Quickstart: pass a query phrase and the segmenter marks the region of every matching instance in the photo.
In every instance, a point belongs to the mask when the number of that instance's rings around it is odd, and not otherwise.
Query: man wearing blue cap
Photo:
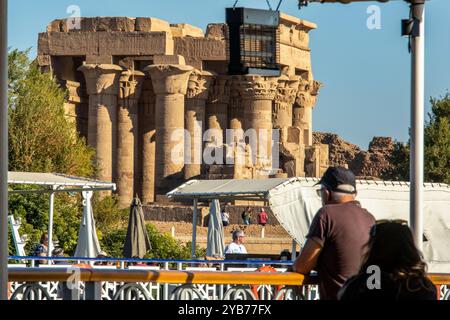
[[[356,194],[356,180],[354,174],[349,170],[342,167],[329,167],[318,183],[321,187],[317,191],[322,200],[323,207],[317,213],[312,222],[307,236],[307,240],[293,266],[294,271],[303,274],[308,274],[313,270],[317,271],[319,278],[319,290],[321,299],[337,299],[337,293],[348,278],[358,273],[364,253],[365,246],[369,239],[370,228],[375,224],[375,218],[355,200]]]

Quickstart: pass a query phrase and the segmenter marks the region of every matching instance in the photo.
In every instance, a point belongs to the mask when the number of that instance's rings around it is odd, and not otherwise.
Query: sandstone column
[[[305,146],[312,146],[313,142],[312,135],[313,137],[312,118],[312,111],[316,103],[317,99],[318,92],[321,86],[321,83],[317,81],[312,81],[310,82],[304,79],[301,79],[297,96],[294,106],[293,110],[294,116],[293,115],[294,121],[293,125],[299,127],[303,130],[304,135],[304,142]]]
[[[227,85],[230,89],[230,99],[228,113],[229,124],[229,128],[235,130],[239,129],[243,129],[244,116],[242,99],[240,89],[241,80],[241,76],[232,76]]]
[[[277,78],[251,75],[242,76],[241,89],[241,93],[244,105],[244,117],[245,119],[244,126],[246,133],[249,137],[252,156],[255,161],[256,177],[267,176],[272,168],[272,112],[272,104],[278,87]]]
[[[117,142],[117,97],[119,93],[119,80],[122,70],[121,66],[106,64],[86,64],[77,69],[85,74],[87,90],[89,97],[88,139],[88,144],[96,149],[96,160],[98,167],[97,179],[105,181],[112,181],[115,177],[113,173],[113,168],[115,168],[115,158]]]
[[[185,103],[185,129],[189,132],[190,140],[185,147],[190,149],[185,151],[187,156],[185,157],[186,163],[184,169],[185,179],[187,180],[200,175],[203,159],[203,136],[205,125],[205,111],[206,101],[208,97],[208,89],[209,89],[213,79],[213,75],[209,72],[195,69],[191,74],[189,78]]]
[[[83,91],[80,83],[75,81],[67,80],[61,81],[61,85],[67,89],[68,95],[65,103],[64,104],[66,115],[71,122],[75,124],[76,130],[80,136],[87,138],[87,130],[88,110],[88,106],[86,102],[87,99],[83,96]],[[75,130],[73,134],[76,134]]]
[[[172,179],[178,180],[182,178],[181,172],[184,166],[184,105],[185,101],[184,97],[187,92],[187,86],[190,74],[193,69],[191,66],[178,65],[151,65],[144,70],[150,74],[156,96],[155,113],[156,137],[156,156],[155,183],[163,192],[173,187]]]
[[[228,117],[229,131],[226,132],[226,144],[227,142],[226,161],[227,164],[235,164],[236,168],[236,162],[242,162],[241,165],[245,161],[238,156],[244,155],[245,151],[243,144],[244,114],[242,97],[240,92],[241,76],[231,76],[227,84],[229,91],[230,99],[228,109]]]
[[[289,77],[283,74],[278,80],[278,85],[273,107],[273,124],[274,128],[284,128],[291,127],[293,122],[293,105],[295,101],[298,88],[298,78],[294,77]]]
[[[206,107],[206,111],[207,129],[213,129],[222,131],[222,141],[219,141],[220,144],[224,142],[227,126],[228,128],[228,106],[230,98],[230,89],[229,84],[230,84],[228,76],[216,76],[214,83],[211,87],[209,91],[209,95],[208,100]]]
[[[140,143],[139,166],[138,164],[139,171],[136,176],[137,181],[136,185],[136,190],[140,190],[140,193],[143,203],[151,203],[155,201],[155,158],[156,148],[155,109],[156,97],[153,89],[152,80],[148,77],[144,80],[141,97],[141,102],[139,112],[139,135]]]
[[[127,70],[122,73],[120,80],[120,89],[118,115],[118,130],[117,153],[117,190],[119,198],[119,206],[125,207],[130,205],[134,196],[134,182],[135,158],[138,154],[137,131],[138,130],[137,107],[143,81],[144,73],[132,70]]]

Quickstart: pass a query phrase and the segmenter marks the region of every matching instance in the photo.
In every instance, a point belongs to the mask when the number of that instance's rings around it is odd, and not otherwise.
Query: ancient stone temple
[[[328,164],[328,145],[312,144],[312,111],[316,103],[321,84],[313,78],[309,45],[309,32],[316,28],[316,24],[281,13],[281,24],[279,28],[279,48],[282,73],[281,77],[265,77],[257,75],[231,76],[227,74],[227,25],[218,23],[209,24],[205,33],[199,28],[186,24],[172,24],[156,18],[131,18],[119,17],[97,18],[82,18],[78,26],[67,20],[56,20],[50,23],[46,32],[39,35],[38,62],[42,70],[52,73],[60,84],[69,91],[65,112],[76,124],[78,131],[96,151],[97,179],[117,182],[119,200],[124,207],[128,205],[137,193],[145,203],[151,203],[169,190],[190,179],[260,178],[306,176],[320,176]]]

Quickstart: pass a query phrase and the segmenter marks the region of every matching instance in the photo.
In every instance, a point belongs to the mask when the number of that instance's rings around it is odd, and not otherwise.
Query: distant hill
[[[316,143],[329,144],[329,157],[330,165],[337,165],[347,167],[353,171],[358,178],[379,179],[384,171],[391,168],[392,166],[389,159],[394,148],[394,142],[392,138],[388,137],[374,137],[370,143],[367,151],[363,150],[356,145],[342,139],[337,134],[329,133],[315,132],[313,135],[313,142]]]

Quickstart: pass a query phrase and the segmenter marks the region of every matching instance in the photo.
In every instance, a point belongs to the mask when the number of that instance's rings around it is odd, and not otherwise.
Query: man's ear
[[[332,199],[331,197],[331,193],[328,189],[324,189],[324,191],[326,194],[326,198],[329,203]]]

